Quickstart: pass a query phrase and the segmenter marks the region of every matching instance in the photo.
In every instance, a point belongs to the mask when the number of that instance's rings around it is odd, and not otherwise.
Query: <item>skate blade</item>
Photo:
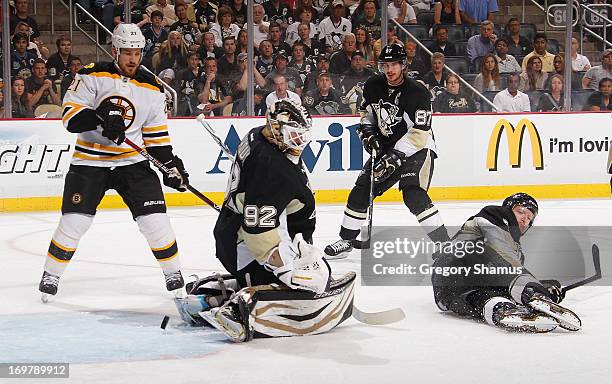
[[[577,331],[581,329],[581,320],[573,312],[569,310],[564,308],[560,308],[553,303],[551,303],[538,299],[536,299],[529,302],[529,305],[534,309],[546,314],[551,317],[557,320],[560,327],[569,331]]]
[[[42,303],[48,303],[51,299],[52,295],[46,293],[42,293],[41,295],[41,299]]]
[[[199,315],[211,325],[215,328],[220,331],[233,342],[241,342],[245,341],[246,337],[244,327],[233,322],[226,321],[216,308],[213,308],[212,310],[200,312]]]
[[[181,299],[185,298],[187,294],[186,293],[185,289],[182,287],[171,291],[175,299]]]
[[[551,318],[547,318],[540,316],[535,319],[531,320],[526,320],[518,316],[511,316],[500,321],[504,328],[511,331],[515,331],[537,333],[547,333],[552,331],[557,328],[559,324],[555,319]]]
[[[343,252],[339,254],[331,256],[332,255],[325,254],[324,258],[329,261],[345,259],[349,257],[348,256],[349,252],[347,251],[348,252]]]

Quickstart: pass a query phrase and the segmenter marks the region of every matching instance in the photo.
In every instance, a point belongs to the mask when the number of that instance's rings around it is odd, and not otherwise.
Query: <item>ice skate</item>
[[[58,288],[59,281],[59,277],[48,273],[44,272],[42,276],[41,280],[39,284],[39,291],[42,292],[41,300],[46,304],[49,300],[50,296],[56,295]]]
[[[541,333],[552,332],[559,324],[555,319],[545,314],[534,311],[527,307],[509,302],[499,302],[494,306],[492,318],[493,322],[496,326],[509,330],[514,331]]]
[[[332,244],[326,246],[324,251],[327,256],[325,258],[328,260],[332,260],[343,259],[348,257],[348,253],[353,250],[353,246],[351,240],[345,240],[341,239]]]
[[[545,314],[557,320],[559,324],[559,326],[569,331],[577,331],[581,329],[581,320],[574,312],[550,300],[543,295],[535,294],[528,302],[529,307],[530,307],[537,311]]]

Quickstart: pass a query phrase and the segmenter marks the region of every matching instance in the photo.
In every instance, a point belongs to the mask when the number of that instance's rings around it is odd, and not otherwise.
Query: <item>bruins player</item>
[[[550,332],[558,326],[573,331],[580,329],[580,319],[571,311],[559,305],[564,296],[560,283],[555,280],[539,281],[523,266],[525,259],[520,242],[521,238],[532,225],[538,213],[538,204],[534,198],[524,193],[517,193],[506,198],[501,206],[487,206],[477,214],[469,218],[452,240],[453,247],[443,247],[451,251],[437,253],[434,257],[432,280],[435,302],[442,311],[452,311],[460,315],[485,320],[488,324],[511,330],[538,332]],[[453,269],[469,268],[469,273],[445,274],[440,272]]]
[[[115,189],[127,205],[163,271],[167,290],[180,289],[184,284],[181,274],[176,240],[168,217],[163,193],[158,177],[143,157],[130,147],[122,143],[126,137],[138,145],[146,147],[147,151],[174,172],[172,176],[164,176],[164,184],[182,192],[189,179],[181,160],[173,154],[168,130],[163,89],[156,79],[139,68],[145,43],[144,36],[136,25],[123,23],[115,28],[112,38],[112,50],[115,62],[106,62],[89,65],[78,73],[66,93],[63,105],[63,124],[68,131],[78,134],[71,165],[65,181],[60,222],[51,240],[39,289],[43,294],[43,301],[57,293],[59,279],[75,252],[80,240],[92,223],[97,207],[108,189]]]
[[[367,152],[377,154],[366,162],[349,195],[340,232],[341,239],[325,248],[328,258],[343,258],[353,247],[352,242],[358,235],[361,227],[367,216],[369,200],[371,161],[375,161],[374,172],[374,196],[379,196],[398,182],[403,195],[403,201],[431,239],[436,242],[448,241],[448,235],[439,213],[427,193],[434,170],[434,160],[437,156],[431,126],[431,95],[425,87],[404,75],[406,56],[403,47],[397,44],[392,44],[384,47],[378,58],[380,74],[371,78],[364,84],[363,99],[360,109],[361,120],[358,130],[363,145]]]
[[[290,100],[284,99],[275,101],[268,109],[266,125],[252,129],[241,141],[231,170],[226,197],[214,229],[217,257],[230,274],[220,290],[217,278],[202,279],[207,284],[188,284],[189,297],[177,300],[177,308],[185,320],[197,323],[195,319],[202,318],[223,332],[234,341],[247,341],[253,337],[291,336],[327,332],[351,315],[355,273],[350,273],[340,280],[331,280],[329,267],[323,257],[323,252],[310,244],[315,227],[315,201],[300,155],[311,139],[311,117],[305,108]],[[235,295],[219,299],[222,291],[237,291]],[[271,288],[270,284],[289,289]],[[270,308],[283,308],[280,312]],[[217,305],[227,299],[221,307]]]

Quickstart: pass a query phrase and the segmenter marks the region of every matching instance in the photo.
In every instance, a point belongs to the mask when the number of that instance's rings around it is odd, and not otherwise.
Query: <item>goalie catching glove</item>
[[[322,251],[305,241],[301,234],[297,234],[292,242],[284,240],[275,248],[270,251],[269,255],[264,267],[270,271],[287,286],[293,289],[299,289],[311,291],[318,294],[324,292],[328,285],[330,277],[330,268],[324,260]],[[282,265],[277,267],[279,258]]]
[[[382,182],[386,180],[400,168],[404,164],[406,157],[404,153],[395,149],[391,149],[391,150],[380,158],[376,163],[374,167],[374,178],[375,182]]]

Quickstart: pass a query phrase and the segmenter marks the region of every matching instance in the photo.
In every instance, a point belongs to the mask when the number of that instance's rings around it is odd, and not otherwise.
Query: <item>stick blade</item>
[[[370,325],[386,325],[398,322],[406,318],[405,314],[401,308],[396,308],[389,310],[378,312],[364,312],[360,310],[355,306],[353,306],[352,315],[356,320],[362,323]]]
[[[602,276],[601,272],[600,259],[600,254],[598,246],[594,243],[592,246],[592,253],[594,266],[596,274],[596,276],[600,277]]]

